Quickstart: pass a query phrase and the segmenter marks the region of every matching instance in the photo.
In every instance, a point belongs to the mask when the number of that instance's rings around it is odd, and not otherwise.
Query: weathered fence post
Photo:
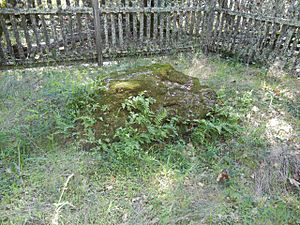
[[[204,54],[208,54],[209,50],[209,45],[214,41],[210,39],[214,38],[212,37],[214,24],[215,14],[216,0],[208,0],[207,3],[208,7],[207,12],[207,19],[205,27],[203,28],[204,30],[204,41],[203,50]]]
[[[98,0],[92,0],[93,9],[94,17],[95,36],[96,47],[97,55],[97,62],[99,66],[102,66],[103,64],[102,44],[101,31],[101,24],[100,15],[99,4]]]

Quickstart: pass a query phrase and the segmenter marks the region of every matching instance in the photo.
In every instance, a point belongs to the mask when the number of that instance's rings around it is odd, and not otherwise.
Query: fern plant
[[[225,138],[231,136],[232,136],[241,130],[241,126],[239,124],[239,116],[232,107],[226,104],[226,102],[215,106],[212,111],[207,114],[207,118],[195,121],[197,125],[192,134],[192,139],[195,144],[206,145],[217,140],[221,138]]]
[[[164,109],[159,110],[155,112],[151,109],[151,105],[155,104],[155,99],[149,97],[145,97],[144,94],[139,94],[141,95],[131,97],[126,100],[122,105],[122,110],[127,110],[129,114],[126,122],[125,126],[117,129],[115,135],[117,142],[112,143],[110,147],[118,152],[118,157],[139,156],[141,152],[145,152],[149,149],[151,145],[161,143],[167,143],[175,137],[178,136],[177,127],[178,117],[173,117],[169,118],[167,111]]]

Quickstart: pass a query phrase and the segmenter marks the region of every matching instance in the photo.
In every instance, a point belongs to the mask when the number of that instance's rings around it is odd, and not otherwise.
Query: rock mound
[[[216,93],[208,87],[201,85],[198,79],[186,75],[176,70],[170,64],[155,64],[150,66],[139,67],[134,69],[111,74],[106,78],[99,81],[100,88],[91,96],[94,102],[101,106],[94,113],[97,120],[94,126],[95,138],[100,139],[111,138],[118,127],[124,126],[128,113],[126,110],[121,109],[122,104],[128,97],[138,95],[144,92],[146,96],[154,98],[156,101],[152,106],[154,111],[163,108],[168,110],[171,115],[177,115],[186,119],[199,119],[204,118],[216,101]]]

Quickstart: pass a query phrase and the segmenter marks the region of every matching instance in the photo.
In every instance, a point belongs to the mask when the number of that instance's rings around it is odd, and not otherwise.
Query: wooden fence
[[[146,0],[141,2],[124,0],[120,1],[108,1],[97,4],[93,7],[89,4],[80,4],[77,0],[73,4],[68,0],[63,4],[58,0],[54,7],[51,0],[47,0],[47,5],[37,1],[37,8],[32,8],[30,3],[27,8],[7,8],[0,10],[0,14],[2,30],[0,51],[1,63],[8,65],[70,60],[93,59],[98,56],[111,57],[122,54],[151,53],[182,49],[186,49],[197,46],[200,42],[202,33],[199,25],[205,16],[205,5],[183,2],[170,4],[162,0]]]
[[[211,51],[225,52],[238,57],[247,62],[259,62],[270,65],[275,62],[280,62],[281,66],[286,68],[294,72],[299,76],[300,72],[300,0],[259,0],[245,1],[241,0],[239,1],[222,1],[216,4],[214,18],[213,33],[209,47]]]
[[[280,59],[287,68],[300,71],[299,65],[300,53],[300,1],[296,0],[159,0],[65,0],[26,0],[26,3],[19,0],[10,0],[5,6],[0,9],[0,65],[10,65],[55,62],[77,60],[97,60],[101,64],[103,58],[109,58],[121,55],[159,53],[169,51],[188,50],[192,48],[201,48],[206,52],[217,52],[235,55],[247,62],[258,62],[269,63]]]

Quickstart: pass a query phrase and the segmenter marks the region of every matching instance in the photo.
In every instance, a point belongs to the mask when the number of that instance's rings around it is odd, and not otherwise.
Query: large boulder
[[[108,78],[100,79],[99,83],[103,88],[98,89],[92,96],[94,102],[96,102],[101,107],[95,111],[95,118],[98,118],[94,126],[95,135],[97,139],[111,138],[118,127],[124,126],[128,113],[126,110],[121,109],[121,105],[128,97],[137,95],[144,92],[146,96],[153,97],[156,101],[153,105],[153,110],[158,110],[161,108],[166,108],[170,114],[175,114],[186,119],[199,119],[204,118],[216,101],[216,93],[208,87],[201,85],[198,79],[186,75],[176,70],[170,64],[155,64],[153,65],[140,67],[133,69],[110,74]]]

